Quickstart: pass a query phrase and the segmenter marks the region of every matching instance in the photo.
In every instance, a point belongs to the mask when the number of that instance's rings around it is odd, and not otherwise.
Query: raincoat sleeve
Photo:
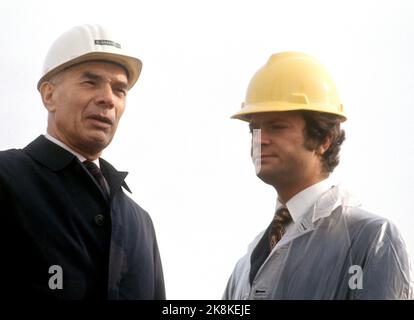
[[[249,279],[250,265],[250,257],[253,250],[265,232],[263,230],[249,245],[247,249],[247,253],[237,262],[229,279],[222,298],[224,300],[244,300],[248,298],[248,294],[250,289]]]
[[[240,266],[242,258],[236,265],[236,266],[229,279],[223,295],[222,298],[222,300],[234,300],[235,293],[234,292],[236,285],[236,281],[237,281],[236,277],[239,272],[238,273],[238,269],[242,266]]]
[[[232,274],[229,279],[223,295],[222,298],[222,300],[231,300],[232,290],[232,288],[235,286],[231,283],[234,281],[233,276],[233,274]]]
[[[403,239],[395,226],[387,220],[380,225],[376,225],[376,232],[373,233],[374,239],[367,253],[362,275],[363,277],[363,290],[352,290],[351,299],[412,299],[413,295],[410,274],[411,272],[409,259]]]

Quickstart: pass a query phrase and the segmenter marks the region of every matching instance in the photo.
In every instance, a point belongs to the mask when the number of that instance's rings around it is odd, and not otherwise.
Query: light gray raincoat
[[[412,298],[412,287],[410,281],[410,264],[405,245],[397,229],[390,221],[362,210],[351,196],[340,187],[334,186],[322,195],[310,209],[295,225],[295,236],[286,241],[282,238],[267,258],[260,253],[267,244],[265,231],[261,232],[251,244],[246,255],[239,260],[228,282],[223,299],[408,299]],[[264,261],[258,269],[257,273],[250,278],[251,267],[261,254]]]

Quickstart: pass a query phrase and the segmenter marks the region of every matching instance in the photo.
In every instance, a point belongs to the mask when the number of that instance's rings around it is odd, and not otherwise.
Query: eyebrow
[[[86,71],[81,74],[81,78],[85,78],[99,82],[103,81],[103,77],[99,75],[89,71]],[[115,79],[114,84],[122,89],[127,89],[128,87],[128,83],[123,81],[117,80],[116,81]]]
[[[283,123],[287,124],[291,123],[287,120],[280,118],[276,118],[278,117],[271,119],[263,121],[264,122],[253,122],[253,121],[249,123],[249,127],[251,128],[258,125],[259,123],[263,123],[269,125],[269,124],[278,123]]]
[[[86,71],[81,74],[81,78],[86,78],[97,81],[101,81],[103,79],[102,76],[98,75],[88,71]]]

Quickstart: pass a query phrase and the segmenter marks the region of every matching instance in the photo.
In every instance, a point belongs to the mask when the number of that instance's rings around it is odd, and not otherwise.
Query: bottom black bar
[[[302,314],[318,317],[327,317],[331,319],[338,317],[357,320],[363,315],[367,315],[371,318],[382,319],[388,312],[394,319],[398,313],[405,314],[414,310],[414,301],[296,301],[233,301],[211,300],[168,300],[166,301],[121,301],[87,302],[76,301],[42,302],[15,301],[11,303],[2,301],[2,311],[12,307],[14,315],[23,312],[41,317],[43,319],[51,316],[55,319],[67,316],[74,320],[81,320],[73,317],[81,315],[83,320],[88,316],[94,319],[101,315],[106,318],[111,317],[130,319],[193,320],[203,319],[218,320],[231,320],[236,319],[243,320],[280,319],[284,316],[293,317]]]

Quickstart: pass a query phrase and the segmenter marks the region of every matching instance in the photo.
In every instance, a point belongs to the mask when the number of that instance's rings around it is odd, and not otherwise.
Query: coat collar
[[[34,159],[51,170],[56,172],[65,168],[74,161],[80,162],[75,155],[64,149],[46,138],[42,135],[41,135],[24,148],[25,153],[26,152]],[[108,162],[101,158],[100,159],[100,163],[101,169],[105,177],[107,177],[111,190],[111,194],[121,186],[131,193],[130,189],[124,180],[128,173],[124,172],[118,171]]]
[[[300,219],[296,222],[294,226],[297,230],[293,231],[294,235],[287,240],[285,236],[277,243],[275,248],[284,246],[296,238],[304,234],[317,228],[318,221],[323,218],[329,217],[334,211],[340,207],[344,208],[349,207],[359,207],[361,204],[355,195],[349,192],[347,188],[340,184],[331,187],[317,199],[317,200]],[[249,250],[253,251],[267,231],[267,229],[259,234],[249,246]]]
[[[124,180],[128,174],[128,172],[118,171],[108,162],[100,157],[99,161],[100,163],[100,167],[105,177],[108,177],[111,191],[112,195],[119,187],[120,186],[124,187],[128,192],[132,193],[130,189]]]
[[[333,186],[326,192],[321,195],[315,203],[312,209],[312,223],[314,223],[321,218],[328,217],[334,210],[340,206],[343,207],[359,207],[361,204],[355,195],[349,192],[347,188],[340,184]]]

